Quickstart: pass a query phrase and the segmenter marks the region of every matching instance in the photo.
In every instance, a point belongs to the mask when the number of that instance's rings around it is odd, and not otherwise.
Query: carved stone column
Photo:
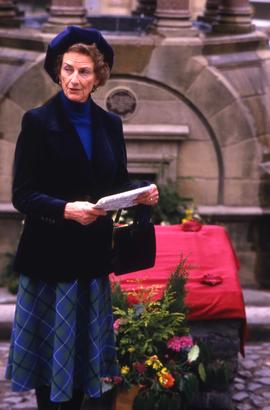
[[[49,16],[48,20],[43,27],[43,31],[48,32],[53,32],[55,33],[61,31],[65,26],[70,25],[85,26],[89,26],[86,17],[86,11],[85,4],[84,0],[52,0],[51,6],[49,10]]]
[[[206,22],[211,24],[212,23],[216,20],[218,13],[218,11],[220,0],[207,0],[205,6],[203,15],[200,19]]]
[[[216,22],[213,26],[213,31],[216,32],[232,34],[242,33],[246,33],[251,31],[255,28],[252,24],[252,8],[250,4],[249,0],[221,0],[218,11]]]
[[[138,5],[133,14],[139,15],[152,16],[154,15],[157,3],[157,0],[138,0]]]
[[[196,35],[197,31],[191,27],[192,26],[189,8],[189,0],[157,0],[157,6],[155,14],[155,20],[152,27],[152,31],[157,32],[161,34],[168,35],[185,36]]]
[[[3,27],[16,27],[20,25],[20,16],[21,14],[18,9],[15,3],[15,1],[11,0],[0,0],[0,26]]]

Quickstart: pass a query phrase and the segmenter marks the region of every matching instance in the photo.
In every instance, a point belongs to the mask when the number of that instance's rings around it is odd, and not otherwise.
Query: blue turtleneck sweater
[[[71,122],[75,128],[78,134],[86,154],[89,160],[92,158],[92,132],[91,109],[91,101],[90,97],[85,103],[76,102],[72,101],[66,97],[63,91],[61,93],[61,98],[66,112]]]

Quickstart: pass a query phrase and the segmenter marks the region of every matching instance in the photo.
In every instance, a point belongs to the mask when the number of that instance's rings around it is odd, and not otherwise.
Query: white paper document
[[[144,187],[131,190],[116,194],[108,196],[102,198],[95,204],[94,208],[101,208],[107,211],[117,211],[118,209],[122,209],[131,207],[135,205],[134,203],[137,197],[142,193],[148,192],[149,191],[154,188],[152,183],[151,185]]]

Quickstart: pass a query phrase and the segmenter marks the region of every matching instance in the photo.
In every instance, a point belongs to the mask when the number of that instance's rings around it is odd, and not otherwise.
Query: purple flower
[[[121,323],[120,319],[116,319],[113,324],[113,327],[115,331],[118,331]]]
[[[178,352],[183,349],[187,349],[192,347],[193,343],[192,337],[190,336],[173,336],[167,343],[167,347],[172,350]]]

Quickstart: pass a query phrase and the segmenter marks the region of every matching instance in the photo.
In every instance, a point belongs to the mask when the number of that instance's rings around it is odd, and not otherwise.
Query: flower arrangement
[[[181,220],[181,224],[182,230],[186,231],[190,231],[195,232],[200,230],[202,226],[202,220],[198,213],[196,213],[193,209],[187,208],[186,210],[185,208],[185,213],[184,217]]]
[[[171,276],[161,298],[158,300],[157,289],[145,289],[141,287],[135,291],[124,293],[118,283],[112,285],[113,305],[115,318],[114,327],[116,338],[121,376],[110,381],[127,388],[135,384],[141,387],[134,401],[133,409],[148,409],[155,410],[168,409],[179,410],[187,409],[192,399],[203,387],[207,388],[208,370],[214,368],[210,366],[209,355],[202,354],[205,349],[198,341],[194,340],[190,334],[187,322],[187,308],[184,302],[185,292],[185,285],[187,277],[188,267],[185,259],[181,259],[179,264]],[[224,362],[216,367],[224,369]]]

